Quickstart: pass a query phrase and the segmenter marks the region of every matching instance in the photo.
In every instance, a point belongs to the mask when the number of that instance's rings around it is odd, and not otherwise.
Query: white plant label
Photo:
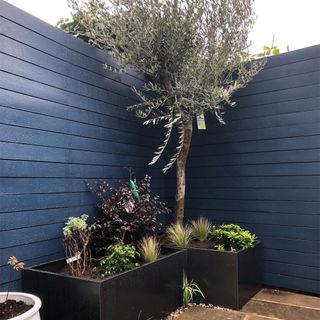
[[[206,130],[205,117],[203,113],[197,116],[197,124],[198,130]]]
[[[67,264],[69,264],[80,259],[81,255],[79,251],[78,254],[74,256],[67,259],[66,260]]]

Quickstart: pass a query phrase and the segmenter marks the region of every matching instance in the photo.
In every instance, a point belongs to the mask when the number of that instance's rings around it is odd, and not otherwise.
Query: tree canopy
[[[249,59],[245,53],[248,47],[247,39],[254,22],[254,15],[252,9],[253,0],[108,0],[107,3],[101,0],[88,0],[81,5],[78,0],[69,0],[70,5],[81,17],[81,21],[90,32],[92,43],[111,53],[119,64],[119,71],[130,65],[148,77],[149,81],[145,86],[145,91],[134,90],[140,98],[140,102],[128,107],[144,120],[144,124],[161,124],[165,130],[165,136],[163,142],[158,148],[150,164],[156,163],[169,143],[174,128],[178,128],[179,136],[174,153],[164,168],[164,173],[177,161],[176,222],[182,222],[184,214],[185,182],[186,163],[191,143],[193,125],[193,121],[197,116],[211,115],[224,125],[223,115],[225,106],[235,106],[232,96],[235,92],[247,85],[263,66],[264,60]]]
[[[248,46],[247,39],[254,22],[252,7],[253,0],[187,0],[183,1],[171,0],[110,0],[108,6],[103,0],[89,0],[81,6],[77,0],[71,0],[70,4],[81,16],[95,44],[111,53],[122,67],[129,65],[148,76],[150,80],[145,89],[156,94],[151,96],[142,92],[136,91],[142,101],[130,108],[136,111],[137,116],[144,118],[146,124],[155,124],[162,123],[166,130],[164,142],[157,151],[151,165],[158,160],[169,141],[173,127],[179,127],[180,137],[176,152],[164,169],[164,171],[170,168],[177,158],[182,147],[183,124],[196,116],[208,113],[213,114],[218,121],[223,123],[223,110],[226,105],[234,105],[232,98],[233,93],[247,84],[263,65],[262,61],[244,62],[242,53],[247,51]]]

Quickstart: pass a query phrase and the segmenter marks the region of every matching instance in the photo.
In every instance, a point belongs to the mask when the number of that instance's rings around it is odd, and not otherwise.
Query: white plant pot
[[[22,301],[29,305],[33,305],[33,307],[26,312],[18,316],[9,319],[12,320],[40,320],[40,317],[39,310],[41,306],[41,301],[37,296],[30,294],[18,292],[10,292],[7,298],[11,300]],[[0,292],[0,303],[5,301],[7,293],[5,292]]]

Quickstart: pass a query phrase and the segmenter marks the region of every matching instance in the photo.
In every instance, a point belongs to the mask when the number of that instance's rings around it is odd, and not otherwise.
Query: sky
[[[318,44],[320,44],[320,21],[319,17],[320,9],[320,0],[255,0],[254,8],[257,18],[256,23],[250,35],[249,39],[252,44],[250,50],[251,54],[261,52],[264,45],[271,45],[274,36],[274,43],[279,48],[281,53],[286,52],[288,47],[290,51]],[[67,0],[5,0],[8,2],[35,16],[48,23],[55,26],[60,17],[67,17],[71,14],[67,4]]]

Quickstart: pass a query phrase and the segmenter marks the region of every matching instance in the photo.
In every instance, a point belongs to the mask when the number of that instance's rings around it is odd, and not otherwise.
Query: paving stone
[[[273,320],[272,318],[255,315],[250,314],[246,314],[242,312],[235,311],[229,310],[223,310],[210,308],[196,307],[191,307],[184,313],[180,315],[175,319],[180,320]]]
[[[303,294],[281,290],[277,290],[266,288],[264,288],[253,297],[254,300],[265,301],[293,305],[301,307],[306,307],[316,309],[320,309],[320,299],[319,297]]]
[[[197,306],[190,307],[188,310],[173,318],[177,320],[320,320],[320,297],[279,290],[267,289],[263,289],[258,293],[239,311],[229,310],[217,308],[208,308]]]
[[[318,297],[285,291],[268,289],[263,289],[257,294],[247,303],[243,306],[242,311],[244,312],[257,314],[287,320],[320,320],[320,298]]]

